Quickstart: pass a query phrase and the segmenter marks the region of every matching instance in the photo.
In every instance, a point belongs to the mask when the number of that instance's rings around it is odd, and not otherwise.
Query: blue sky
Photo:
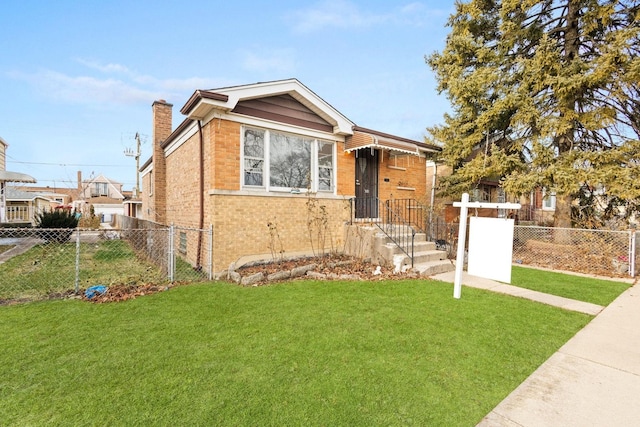
[[[453,0],[394,1],[356,0],[280,1],[126,1],[4,0],[0,22],[0,135],[9,145],[6,170],[31,174],[42,186],[75,187],[78,169],[85,178],[100,174],[123,183],[127,191],[135,186],[135,159],[123,155],[126,149],[135,147],[134,133],[143,135],[141,163],[151,154],[151,103],[162,98],[174,105],[174,128],[185,118],[178,112],[194,91],[295,77],[357,125],[421,141],[426,127],[439,123],[450,105],[443,95],[437,95],[433,73],[425,63],[423,55],[442,50],[448,30],[445,24],[454,7]]]

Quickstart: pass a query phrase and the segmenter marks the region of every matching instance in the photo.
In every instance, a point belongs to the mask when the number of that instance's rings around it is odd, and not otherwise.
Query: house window
[[[323,191],[332,191],[333,189],[334,176],[333,169],[333,144],[322,141],[318,141],[318,190]]]
[[[303,189],[309,189],[313,191],[333,191],[334,185],[334,144],[329,142],[303,136],[274,131],[250,128],[245,128],[242,148],[243,158],[243,185],[247,187],[261,187],[271,191],[287,191]]]
[[[92,198],[93,197],[104,196],[108,196],[108,183],[100,183],[98,182],[93,184]]]
[[[187,236],[186,232],[182,231],[179,234],[179,252],[182,254],[186,254],[187,250]]]
[[[244,185],[251,186],[263,186],[263,175],[265,151],[264,143],[265,131],[253,129],[245,129],[244,136]]]
[[[556,206],[556,196],[555,192],[548,192],[548,193],[543,191],[543,202],[542,206],[543,210],[555,210]]]
[[[269,162],[270,180],[270,187],[275,188],[292,189],[309,188],[311,176],[311,147],[313,140],[308,139],[297,136],[283,134],[275,132],[270,132],[270,158]]]

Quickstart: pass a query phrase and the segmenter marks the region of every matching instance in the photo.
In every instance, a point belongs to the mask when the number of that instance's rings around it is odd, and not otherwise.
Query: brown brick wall
[[[166,195],[165,191],[166,185],[166,167],[163,148],[162,150],[161,145],[171,133],[172,129],[172,105],[163,100],[159,100],[152,103],[153,155],[153,172],[151,176],[153,180],[153,193],[151,196],[153,199],[152,217],[149,219],[161,223],[166,223]]]
[[[381,157],[379,167],[379,180],[378,184],[379,188],[378,196],[380,200],[397,199],[415,199],[423,203],[427,201],[425,198],[426,192],[426,178],[425,159],[412,155],[401,155],[394,159],[390,156],[388,151],[383,151]]]
[[[324,206],[327,212],[328,228],[325,245],[327,250],[332,248],[342,250],[343,244],[344,223],[349,217],[348,202],[344,200],[326,199],[312,199],[311,204],[317,207],[310,211],[308,207],[309,198],[302,196],[285,196],[281,197],[226,195],[214,195],[210,197],[212,202],[208,217],[212,219],[214,231],[214,271],[220,271],[228,268],[229,264],[244,256],[260,256],[270,260],[271,256],[270,243],[274,242],[275,252],[279,252],[281,243],[285,255],[300,251],[311,251],[312,247],[309,238],[308,215],[311,211],[311,217],[317,216],[318,206]],[[271,238],[268,223],[273,223],[280,239]]]
[[[336,175],[337,183],[337,194],[341,196],[347,196],[351,197],[355,196],[355,152],[348,153],[344,152],[344,143],[337,142],[337,155],[336,163],[337,171]]]
[[[141,176],[141,182],[142,190],[141,188],[142,210],[142,219],[149,220],[153,220],[152,212],[155,211],[155,206],[151,192],[151,186],[152,172],[146,174]]]
[[[166,190],[167,202],[166,212],[167,224],[174,224],[187,227],[199,227],[200,179],[200,152],[199,135],[197,132],[178,149],[172,152],[166,159],[166,173],[168,185]],[[205,193],[208,173],[207,162],[205,162]]]
[[[207,125],[213,129],[212,136],[212,140],[214,151],[211,161],[215,163],[214,174],[213,188],[224,190],[240,190],[240,171],[241,123],[218,119],[214,119]]]

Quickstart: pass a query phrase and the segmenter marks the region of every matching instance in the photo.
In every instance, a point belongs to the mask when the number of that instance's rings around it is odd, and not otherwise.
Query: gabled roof
[[[110,179],[105,177],[104,175],[100,174],[94,178],[82,181],[86,184],[101,183],[107,183],[109,187],[113,189],[117,196],[109,199],[124,199],[125,197],[122,192],[115,185],[122,185],[121,183]]]
[[[255,99],[284,95],[289,95],[327,122],[332,125],[334,134],[351,135],[354,124],[347,118],[295,78],[290,79],[208,90],[196,90],[180,111],[193,121],[202,119],[215,109],[219,109],[229,113],[237,107],[239,102]]]
[[[94,178],[86,179],[82,181],[85,183],[92,183],[96,182],[103,183],[108,183],[117,185],[121,185],[121,183],[117,181],[110,179],[106,177],[102,174],[100,174]]]
[[[17,189],[13,187],[6,187],[6,201],[32,201],[36,199],[41,199],[49,201],[52,201],[44,195],[39,193],[23,191]]]

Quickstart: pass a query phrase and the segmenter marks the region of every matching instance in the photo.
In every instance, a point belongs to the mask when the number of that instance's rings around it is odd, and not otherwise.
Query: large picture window
[[[243,132],[243,187],[262,187],[270,191],[285,191],[309,189],[313,191],[320,191],[329,192],[334,190],[334,144],[330,142],[302,136],[275,131],[251,128],[246,127]]]

